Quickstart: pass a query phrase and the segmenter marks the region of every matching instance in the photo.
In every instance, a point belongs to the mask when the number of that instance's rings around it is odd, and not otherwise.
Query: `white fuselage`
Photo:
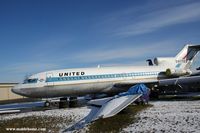
[[[116,84],[135,84],[140,83],[157,82],[158,79],[166,77],[161,73],[166,71],[166,67],[152,66],[141,66],[135,67],[131,66],[125,67],[110,67],[90,68],[70,69],[66,69],[50,71],[40,73],[33,75],[26,80],[23,84],[19,84],[12,89],[12,91],[18,94],[29,97],[40,98],[62,97],[69,96],[80,96],[90,94],[102,94],[120,92],[125,91],[129,88],[117,87]]]

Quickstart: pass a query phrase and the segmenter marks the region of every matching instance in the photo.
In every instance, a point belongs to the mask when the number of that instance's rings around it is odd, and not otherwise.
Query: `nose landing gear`
[[[45,101],[44,106],[45,107],[50,107],[51,103],[50,101]]]

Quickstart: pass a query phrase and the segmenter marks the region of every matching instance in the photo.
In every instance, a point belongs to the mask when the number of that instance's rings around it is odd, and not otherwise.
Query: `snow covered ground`
[[[198,101],[162,101],[150,102],[153,106],[146,109],[138,113],[131,124],[127,124],[126,128],[120,128],[120,132],[193,132],[200,133],[200,100]],[[0,115],[0,128],[5,127],[3,128],[12,127],[13,123],[15,124],[15,127],[29,127],[31,121],[32,123],[32,127],[44,127],[50,132],[54,132],[63,131],[83,118],[90,112],[90,109],[86,107],[79,107],[81,108],[59,109],[40,111],[30,112],[15,114],[10,114]],[[87,132],[91,128],[87,127],[82,130],[78,132]],[[100,132],[101,132],[101,129],[96,129]],[[104,128],[105,124],[100,128]],[[94,126],[93,124],[88,126]],[[1,131],[5,130],[0,130]]]
[[[61,117],[65,118],[72,119],[75,121],[76,121],[82,118],[89,113],[90,109],[89,109],[86,107],[83,107],[79,108],[75,108],[71,109],[73,108],[67,109],[58,109],[52,110],[40,111],[24,113],[14,114],[1,115],[0,117],[0,121],[3,120],[10,120],[16,118],[22,118],[32,116],[39,116],[44,117],[48,116],[55,117]]]
[[[156,102],[151,102],[154,106],[137,114],[136,116],[137,120],[136,122],[123,129],[122,133],[123,132],[168,132],[166,133],[171,132],[171,133],[178,132],[194,132],[199,133],[200,131],[200,101],[160,101]]]
[[[86,116],[90,111],[90,109],[86,107],[82,107],[78,108],[74,108],[58,109],[42,111],[38,111],[30,112],[15,114],[8,114],[0,115],[0,125],[0,132],[5,132],[7,127],[18,128],[28,127],[41,128],[45,128],[47,132],[61,132],[80,120]],[[1,128],[5,128],[3,129],[1,129]],[[83,132],[85,130],[84,128]],[[32,123],[31,125],[29,124]]]

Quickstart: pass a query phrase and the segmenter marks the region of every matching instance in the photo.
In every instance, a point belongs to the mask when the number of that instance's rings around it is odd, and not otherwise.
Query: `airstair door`
[[[46,76],[46,81],[48,86],[53,86],[54,85],[53,74],[54,73],[47,73]]]

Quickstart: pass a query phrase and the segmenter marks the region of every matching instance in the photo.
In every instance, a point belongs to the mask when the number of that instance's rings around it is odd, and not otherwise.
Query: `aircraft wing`
[[[91,122],[92,122],[101,118],[106,118],[111,117],[115,115],[121,111],[129,105],[135,101],[140,98],[142,100],[143,97],[145,99],[144,95],[145,96],[149,96],[149,89],[143,84],[137,84],[137,85],[130,87],[128,91],[127,92],[119,93],[119,94],[112,97],[103,98],[89,101],[88,104],[91,109],[90,113],[84,118],[77,123],[72,126],[66,130],[64,131],[71,131],[77,129],[83,128],[83,127]],[[148,101],[148,99],[145,100]]]
[[[97,100],[99,99],[95,100],[91,100],[89,103],[92,107],[93,108],[97,108],[94,110],[98,109],[98,111],[93,117],[91,120],[92,121],[94,121],[100,118],[106,118],[111,117],[115,115],[121,111],[133,102],[139,98],[142,94],[135,94],[133,95],[116,96],[103,99]]]

